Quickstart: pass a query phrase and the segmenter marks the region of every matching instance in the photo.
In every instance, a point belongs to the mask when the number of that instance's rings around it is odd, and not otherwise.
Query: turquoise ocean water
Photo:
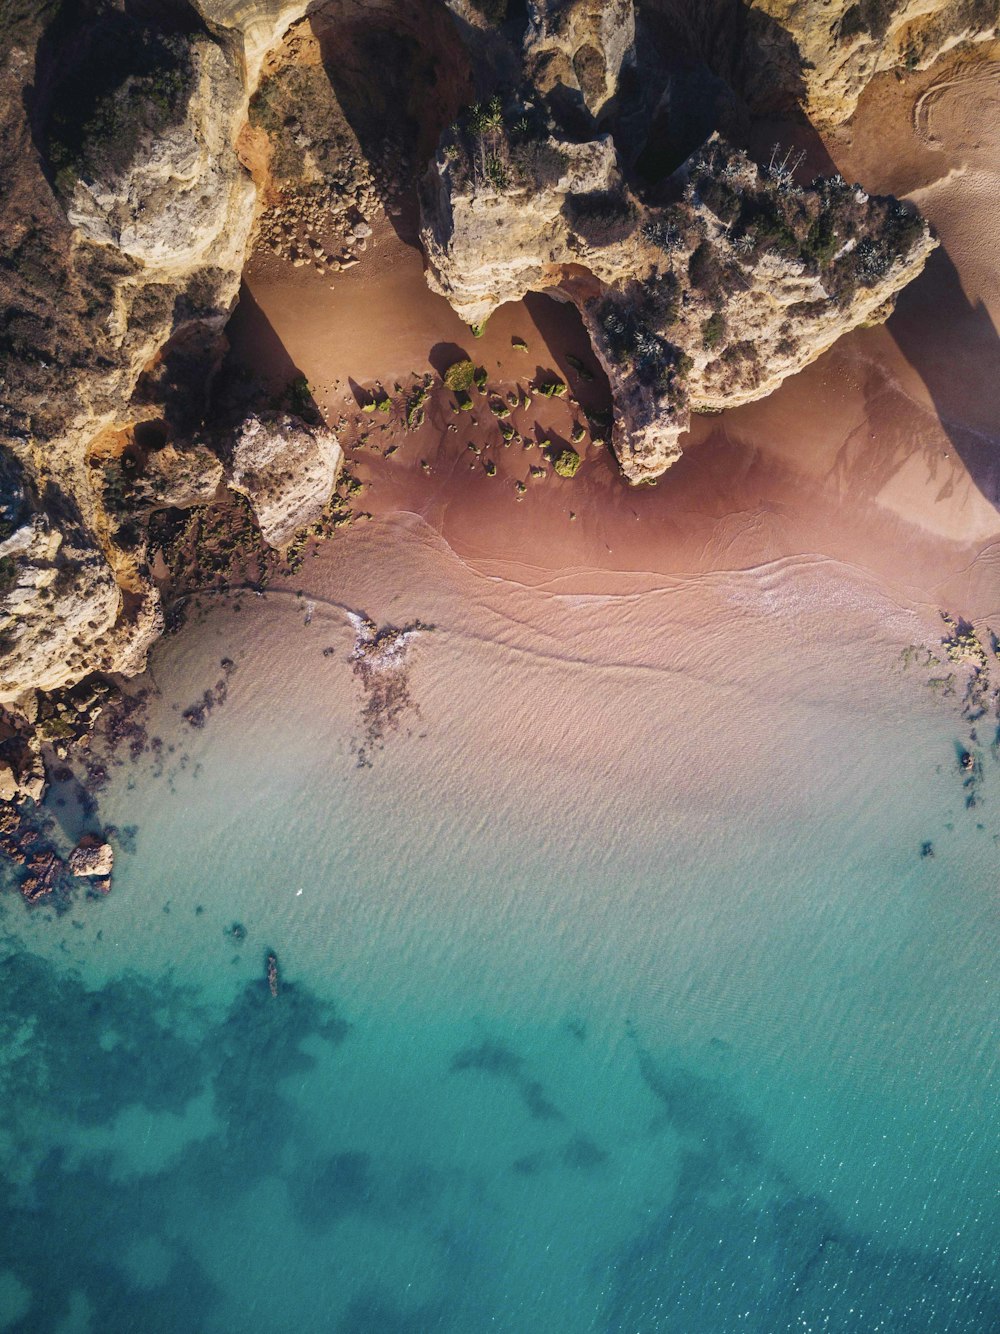
[[[899,651],[926,638],[929,609],[895,600],[854,573],[811,559],[691,580],[652,579],[590,596],[538,577],[532,585],[470,571],[416,520],[365,528],[329,548],[294,590],[220,606],[156,652],[146,726],[157,750],[115,768],[100,813],[123,829],[113,894],[55,917],[3,899],[0,1329],[23,1331],[276,1331],[609,1334],[831,1331],[973,1334],[1000,1328],[995,929],[1000,772],[989,746],[997,720],[980,721],[981,775],[972,807],[955,759],[969,728]],[[384,622],[433,624],[407,644],[398,726],[366,740],[365,689],[351,667],[352,609]],[[182,713],[218,680],[231,659],[225,696],[194,729]],[[72,837],[81,820],[65,784],[52,805]],[[282,989],[273,999],[263,973],[268,950],[278,956]]]

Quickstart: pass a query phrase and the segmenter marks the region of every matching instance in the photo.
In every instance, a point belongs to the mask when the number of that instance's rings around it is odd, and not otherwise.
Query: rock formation
[[[0,162],[14,187],[4,199],[3,220],[13,259],[0,279],[7,311],[0,343],[0,471],[5,479],[0,586],[0,703],[16,702],[31,687],[54,688],[96,669],[137,671],[162,625],[158,595],[146,569],[140,534],[123,507],[121,488],[108,484],[109,466],[128,459],[143,431],[167,444],[162,419],[171,396],[198,405],[201,390],[191,366],[205,368],[234,303],[254,212],[253,189],[231,146],[245,115],[246,91],[234,58],[204,32],[164,30],[131,19],[113,6],[97,6],[77,30],[68,22],[44,51],[52,72],[37,80],[35,104],[23,105],[24,70],[33,56],[43,59],[36,26],[16,19],[0,77]]]
[[[925,68],[953,47],[995,38],[1000,20],[1000,0],[644,0],[639,7],[640,47],[656,46],[661,68],[674,60],[699,69],[702,84],[710,73],[726,82],[752,113],[785,114],[798,106],[815,126],[840,124],[853,114],[862,92],[876,74],[891,70]]]
[[[424,234],[432,281],[475,324],[500,302],[539,287],[577,302],[614,386],[620,413],[615,444],[630,479],[655,477],[675,456],[687,414],[764,395],[855,323],[877,318],[926,256],[931,240],[892,205],[837,182],[802,191],[774,167],[760,170],[718,140],[695,155],[675,181],[689,192],[667,208],[653,208],[636,194],[634,164],[662,94],[669,61],[710,73],[739,112],[798,100],[817,121],[842,121],[877,70],[925,64],[950,45],[992,34],[1000,0],[646,0],[636,11],[632,0],[529,0],[524,18],[501,0],[178,0],[136,7],[121,0],[21,0],[0,14],[0,215],[6,252],[0,284],[0,703],[27,708],[34,688],[53,689],[98,670],[136,672],[162,626],[160,599],[149,568],[145,526],[156,511],[206,504],[222,484],[222,465],[200,421],[255,222],[256,191],[236,152],[267,133],[268,111],[312,164],[296,185],[304,199],[322,185],[328,202],[339,190],[330,136],[288,119],[299,76],[282,81],[288,29],[301,18],[300,37],[335,52],[338,22],[357,32],[376,15],[380,33],[445,50],[425,91],[418,157],[472,85],[521,87],[524,113],[511,120],[482,104],[478,129],[442,144],[424,191]],[[337,445],[298,423],[301,456],[274,449],[258,512],[270,540],[284,542],[292,514],[312,514],[327,484]],[[305,217],[301,237],[280,215],[286,180],[267,207],[272,248],[333,273],[341,260],[315,251],[321,218]],[[386,162],[342,213],[360,248],[366,216],[385,195]],[[271,84],[248,128],[248,105],[262,77]],[[364,65],[347,61],[349,78],[365,80]]]
[[[107,877],[112,874],[114,858],[113,847],[108,843],[92,838],[81,841],[70,854],[68,861],[71,872],[78,877]]]
[[[800,63],[799,74],[804,88],[804,110],[814,124],[836,124],[850,118],[865,87],[876,74],[899,67],[924,69],[947,51],[965,42],[994,39],[1000,19],[1000,0],[839,0],[820,4],[813,0],[751,0],[751,7],[780,26],[793,39]],[[763,65],[767,65],[767,51],[762,49]]]
[[[598,119],[616,95],[623,67],[634,64],[635,20],[633,0],[572,0],[568,3],[554,4],[549,0],[534,0],[529,6],[529,24],[524,43],[525,75],[541,94],[576,94],[589,113]]]
[[[421,198],[429,281],[471,325],[481,324],[498,305],[541,289],[577,303],[611,385],[616,409],[613,443],[624,473],[633,483],[653,479],[676,461],[691,411],[715,411],[766,395],[852,328],[886,318],[897,292],[920,271],[934,243],[924,222],[893,199],[874,198],[839,178],[817,181],[808,190],[795,183],[789,161],[774,159],[762,169],[716,136],[684,165],[676,177],[677,201],[666,207],[645,206],[626,185],[609,135],[581,144],[549,137],[523,140],[507,123],[524,124],[515,108],[505,118],[497,107],[450,133],[428,173]]]
[[[251,415],[239,430],[233,450],[229,486],[249,499],[265,540],[276,549],[288,545],[297,530],[319,518],[331,498],[343,455],[334,433],[322,427],[314,427],[289,414],[277,414],[267,417]]]

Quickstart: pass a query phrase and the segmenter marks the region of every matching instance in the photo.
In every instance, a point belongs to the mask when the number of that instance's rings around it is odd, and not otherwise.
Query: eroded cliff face
[[[6,329],[5,352],[16,377],[5,384],[3,448],[17,461],[19,517],[3,536],[7,588],[0,607],[0,702],[14,701],[29,687],[53,688],[99,667],[134,672],[162,627],[159,600],[129,526],[120,534],[119,519],[96,459],[115,447],[124,452],[134,426],[158,414],[163,396],[156,380],[167,368],[164,346],[209,345],[222,329],[234,302],[253,213],[253,193],[227,141],[245,104],[240,80],[231,60],[207,36],[171,36],[167,61],[156,64],[160,51],[149,48],[149,82],[157,81],[163,114],[153,124],[127,120],[129,82],[103,87],[91,69],[69,71],[95,90],[89,110],[95,128],[74,125],[57,101],[48,120],[32,126],[35,141],[48,139],[49,161],[58,165],[54,198],[26,124],[17,136],[16,109],[7,101],[7,144],[23,153],[18,169],[24,193],[7,201],[5,222],[45,275],[18,264],[6,281],[16,321]],[[7,57],[6,76],[29,53],[15,48]],[[130,34],[117,25],[109,40],[124,44]],[[96,49],[83,63],[103,59]],[[41,332],[41,347],[27,342]]]
[[[716,136],[677,173],[679,199],[668,207],[647,207],[626,186],[609,136],[579,145],[550,137],[523,145],[509,140],[505,119],[484,129],[477,123],[447,140],[428,174],[422,198],[428,279],[470,324],[482,324],[501,303],[522,298],[529,290],[547,290],[577,303],[616,398],[613,443],[624,473],[632,483],[652,480],[678,459],[691,412],[719,410],[767,395],[853,327],[886,319],[898,291],[920,271],[935,243],[925,223],[894,200],[874,198],[839,178],[817,181],[808,190],[795,183],[787,160],[761,168]]]
[[[554,3],[550,0],[534,0],[529,5],[529,23],[524,42],[525,74],[539,93],[550,96],[557,92],[577,96],[588,112],[598,119],[617,95],[623,69],[635,64],[635,17],[633,0],[571,0],[567,3]]]
[[[13,185],[1,208],[11,256],[0,279],[6,311],[0,341],[0,647],[0,703],[25,705],[32,689],[53,690],[97,670],[138,672],[163,625],[159,596],[148,567],[144,523],[156,508],[205,504],[221,482],[222,466],[208,449],[190,442],[208,376],[221,354],[221,336],[236,300],[255,213],[254,187],[233,148],[246,117],[249,68],[297,6],[200,6],[224,41],[196,24],[144,27],[112,4],[97,3],[79,28],[53,8],[15,24],[0,73],[0,161]]]
[[[793,39],[800,62],[805,111],[814,124],[838,124],[852,116],[861,93],[875,74],[896,68],[924,68],[959,44],[995,38],[1000,16],[1000,0],[834,0],[823,4],[812,0],[751,0],[752,9],[776,22]]]
[[[815,126],[839,125],[853,114],[862,91],[876,74],[889,70],[925,68],[955,46],[995,38],[1000,17],[1000,0],[645,0],[637,7],[648,36],[658,38],[662,60],[675,56],[699,64],[724,80],[753,113],[775,114],[799,107]]]

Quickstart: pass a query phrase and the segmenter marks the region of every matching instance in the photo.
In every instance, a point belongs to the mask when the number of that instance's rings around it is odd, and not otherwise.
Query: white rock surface
[[[330,500],[344,455],[334,433],[325,427],[311,426],[300,418],[287,414],[251,415],[242,424],[234,445],[228,484],[233,490],[246,496],[253,509],[265,540],[278,550],[289,543],[297,530],[318,519]]]

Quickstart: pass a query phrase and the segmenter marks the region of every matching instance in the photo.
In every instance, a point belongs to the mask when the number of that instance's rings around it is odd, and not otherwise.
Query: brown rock
[[[84,876],[105,878],[110,877],[113,867],[114,853],[110,844],[93,840],[82,840],[69,856],[69,867],[74,875],[80,877]]]

